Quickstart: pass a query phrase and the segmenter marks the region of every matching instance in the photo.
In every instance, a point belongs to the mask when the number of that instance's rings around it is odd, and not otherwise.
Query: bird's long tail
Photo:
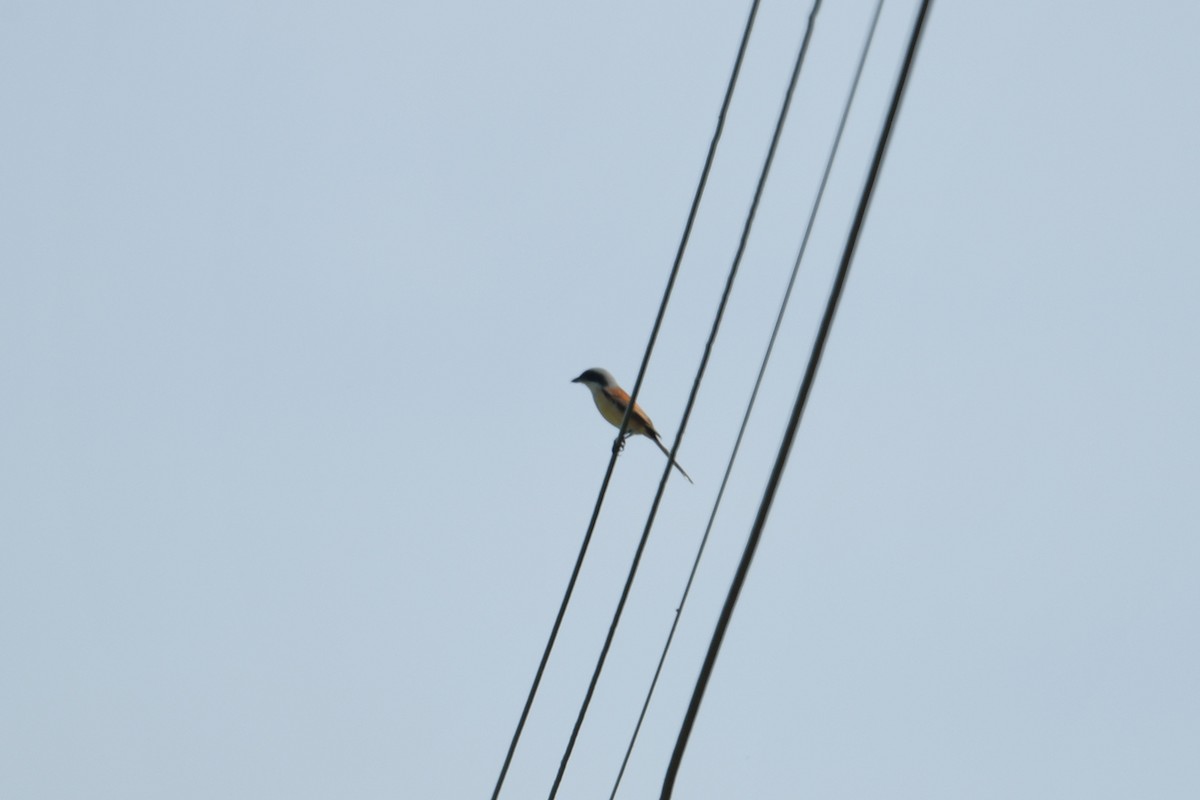
[[[678,462],[673,459],[671,459],[669,450],[664,445],[660,439],[656,437],[651,437],[654,442],[664,454],[670,460],[672,464],[690,483],[694,484],[694,483],[686,471],[680,466]]]

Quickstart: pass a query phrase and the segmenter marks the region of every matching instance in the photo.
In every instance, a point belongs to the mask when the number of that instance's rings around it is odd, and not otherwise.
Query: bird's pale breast
[[[594,401],[602,416],[615,427],[619,428],[624,417],[625,407],[614,402],[601,391],[593,391],[593,397]],[[640,409],[635,404],[635,412],[630,421],[629,429],[632,433],[645,435],[647,427],[637,413]],[[644,411],[640,416],[644,417]],[[647,418],[645,422],[650,422]]]

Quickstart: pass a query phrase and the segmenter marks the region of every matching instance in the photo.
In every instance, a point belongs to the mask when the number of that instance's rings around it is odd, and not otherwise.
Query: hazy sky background
[[[76,2],[13,0],[0,5],[0,790],[5,798],[477,798],[489,796],[599,488],[613,433],[570,377],[598,365],[632,385],[691,199],[749,4],[745,3]],[[684,761],[679,798],[1194,798],[1200,796],[1200,244],[1199,5],[1188,2],[938,2],[929,26],[808,414]],[[762,209],[679,458],[697,484],[673,478],[560,796],[607,798],[729,454],[873,5],[826,2]],[[916,6],[888,0],[849,132],[762,398],[620,797],[655,797],[694,679],[784,426]],[[640,400],[669,440],[675,435],[810,4],[765,0],[707,197]],[[587,564],[506,788],[507,799],[546,795],[664,464],[654,446],[634,440],[620,459]]]

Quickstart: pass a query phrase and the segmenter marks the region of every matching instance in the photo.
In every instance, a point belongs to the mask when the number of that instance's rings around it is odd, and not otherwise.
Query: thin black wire
[[[857,66],[814,200],[794,263],[760,367],[715,500],[658,663],[610,795],[610,800],[614,800],[634,748],[678,626],[682,611],[685,606],[733,468],[789,303],[792,293],[825,192],[882,10],[883,0],[878,0],[860,55]]]
[[[613,446],[612,452],[584,538],[551,631],[509,746],[492,795],[492,800],[497,800],[538,689],[581,569],[615,465],[648,364],[651,356],[694,224],[715,157],[753,26],[760,0],[753,0],[719,114],[716,126],[663,296],[623,420]]]
[[[664,779],[660,800],[667,800],[671,797],[683,755],[718,654],[768,516],[812,387],[845,284],[911,70],[932,0],[922,0],[914,25],[907,50],[843,253],[793,409],[747,542],[709,646]]]
[[[774,158],[809,45],[816,16],[822,0],[815,0],[774,131],[739,242],[692,387],[671,451],[611,623],[549,795],[549,800],[556,796],[616,631],[662,498],[699,389],[748,240],[753,223]]]

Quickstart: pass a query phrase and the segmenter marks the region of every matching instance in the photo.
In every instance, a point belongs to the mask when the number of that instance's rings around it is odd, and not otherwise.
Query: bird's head
[[[598,368],[593,368],[585,371],[571,381],[577,383],[582,383],[590,389],[604,389],[617,386],[615,379],[608,371]]]

